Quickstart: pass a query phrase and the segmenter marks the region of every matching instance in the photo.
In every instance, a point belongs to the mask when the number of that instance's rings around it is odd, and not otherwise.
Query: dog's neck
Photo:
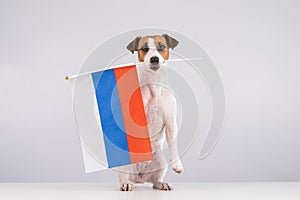
[[[152,96],[158,96],[162,95],[163,88],[165,88],[168,84],[167,75],[167,71],[166,66],[162,66],[158,71],[153,71],[148,68],[145,66],[141,66],[140,73],[140,82],[142,86],[148,88],[151,93]]]

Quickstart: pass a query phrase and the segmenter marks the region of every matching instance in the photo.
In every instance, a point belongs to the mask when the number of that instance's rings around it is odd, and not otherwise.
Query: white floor
[[[41,199],[73,199],[71,200],[82,199],[112,200],[119,199],[145,200],[149,199],[153,200],[168,199],[174,200],[175,199],[192,200],[196,199],[211,200],[209,199],[234,200],[236,199],[241,200],[250,199],[261,200],[274,200],[278,199],[287,200],[300,200],[300,182],[229,182],[225,182],[221,183],[172,183],[175,189],[172,191],[162,191],[152,190],[151,185],[137,185],[132,192],[122,192],[118,190],[117,184],[76,183],[4,183],[0,184],[0,200],[23,199],[32,199],[30,200]]]

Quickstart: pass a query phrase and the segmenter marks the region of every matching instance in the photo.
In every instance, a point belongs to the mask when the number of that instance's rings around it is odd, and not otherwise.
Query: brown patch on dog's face
[[[148,40],[150,36],[144,36],[146,37],[142,37],[139,42],[138,47],[138,59],[140,62],[144,62],[144,58],[145,56],[148,52],[149,51]]]
[[[169,57],[169,48],[167,44],[166,39],[162,36],[154,36],[153,38],[158,52],[159,52],[164,59],[165,60],[167,60]]]

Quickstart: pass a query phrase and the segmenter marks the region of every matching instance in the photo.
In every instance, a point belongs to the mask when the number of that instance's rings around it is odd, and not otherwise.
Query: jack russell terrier
[[[148,126],[150,136],[150,140],[152,148],[153,160],[126,166],[120,167],[119,178],[121,191],[133,191],[133,183],[143,183],[147,182],[152,183],[154,189],[165,190],[173,190],[172,186],[165,182],[164,181],[168,166],[163,152],[164,138],[166,138],[168,146],[170,161],[173,170],[177,173],[183,173],[184,169],[178,155],[177,138],[177,133],[178,129],[176,120],[177,116],[177,105],[175,95],[166,87],[167,83],[167,71],[166,67],[169,56],[169,48],[173,49],[178,45],[178,41],[166,34],[161,35],[148,36],[140,37],[136,37],[133,41],[128,44],[127,49],[133,53],[137,50],[138,56],[138,60],[143,63],[139,69],[139,73],[142,95]]]

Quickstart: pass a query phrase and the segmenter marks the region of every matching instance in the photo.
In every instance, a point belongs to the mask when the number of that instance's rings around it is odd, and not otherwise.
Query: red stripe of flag
[[[126,67],[118,68],[114,69],[120,101],[124,122],[126,132],[131,163],[135,163],[147,161],[153,159],[151,145],[148,130],[145,112],[139,82],[135,65]]]

